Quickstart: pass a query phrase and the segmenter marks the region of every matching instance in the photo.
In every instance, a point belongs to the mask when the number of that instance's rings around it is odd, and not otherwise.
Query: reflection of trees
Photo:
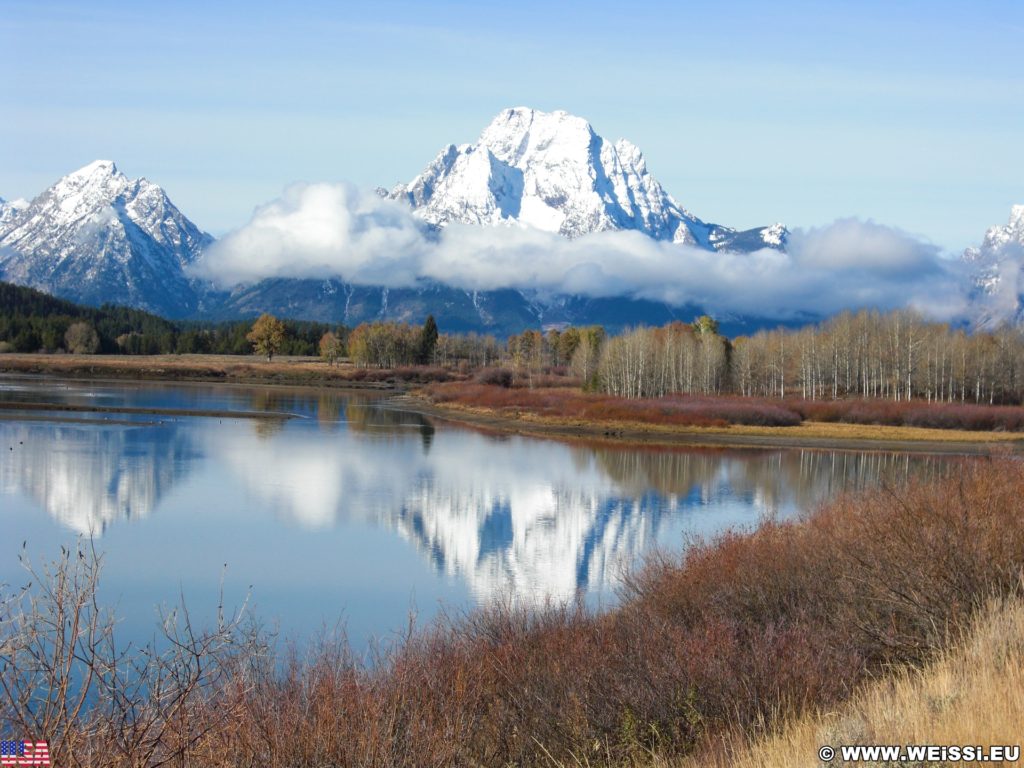
[[[340,398],[332,393],[322,393],[318,399],[316,412],[317,420],[321,430],[333,432],[338,429],[342,411],[342,402]]]
[[[265,388],[255,388],[250,391],[251,409],[255,411],[292,413],[293,414],[312,414],[317,410],[318,400],[311,394],[290,391],[281,389]]]
[[[843,451],[787,450],[767,454],[758,461],[735,461],[730,464],[728,478],[733,491],[759,500],[772,512],[786,503],[808,512],[821,502],[838,494],[886,484],[898,484],[912,477],[935,477],[949,464],[939,457],[878,452],[858,453]]]
[[[419,413],[391,408],[372,403],[351,401],[346,403],[345,412],[349,430],[376,439],[390,440],[403,438],[417,431],[420,435],[424,452],[428,452],[433,441],[435,430],[433,423],[425,416]]]
[[[593,456],[599,467],[628,495],[640,495],[653,490],[665,495],[686,495],[696,486],[709,484],[722,467],[722,456],[714,453],[697,453],[672,451],[619,449],[599,447],[591,449],[576,449]]]
[[[797,450],[725,452],[691,452],[596,448],[592,449],[575,449],[577,464],[583,466],[587,456],[592,456],[599,467],[628,494],[640,494],[652,489],[664,495],[686,496],[697,489],[704,498],[725,489],[732,493],[758,502],[768,511],[776,511],[785,504],[806,510],[839,493],[887,484],[897,484],[911,477],[932,477],[940,472],[944,462],[936,457],[876,452],[872,453],[856,453],[843,451]]]
[[[254,433],[261,439],[268,439],[280,433],[284,428],[286,421],[284,418],[267,417],[254,419]]]

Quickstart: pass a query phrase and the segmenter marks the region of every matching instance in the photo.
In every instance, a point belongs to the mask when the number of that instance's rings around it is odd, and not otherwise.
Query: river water
[[[422,624],[441,610],[452,614],[495,599],[530,606],[580,597],[598,609],[613,604],[620,575],[656,549],[679,552],[694,536],[712,536],[730,527],[750,528],[769,515],[789,519],[839,492],[944,470],[951,458],[901,454],[808,450],[658,449],[581,444],[483,433],[407,411],[382,396],[280,388],[175,384],[118,384],[0,377],[0,400],[88,406],[289,413],[288,420],[134,413],[30,410],[0,412],[0,582],[14,588],[28,581],[17,557],[23,550],[36,564],[54,557],[78,538],[92,536],[103,558],[102,596],[122,617],[121,636],[140,640],[151,636],[160,609],[184,597],[194,616],[212,618],[222,590],[228,608],[243,604],[283,636],[300,640],[343,623],[355,648],[405,629],[412,614]]]

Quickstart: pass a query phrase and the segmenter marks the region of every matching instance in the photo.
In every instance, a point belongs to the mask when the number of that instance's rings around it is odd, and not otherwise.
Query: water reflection
[[[162,496],[186,473],[189,466],[199,455],[188,432],[177,424],[123,425],[5,422],[0,427],[5,456],[0,465],[0,494],[20,491],[33,498],[53,517],[76,533],[100,535],[113,522],[144,518],[157,507]]]
[[[584,595],[601,600],[610,594],[620,571],[655,546],[678,549],[689,534],[711,535],[729,526],[751,526],[766,515],[788,517],[840,492],[942,471],[949,459],[892,454],[789,450],[768,451],[662,450],[575,445],[517,437],[498,438],[451,427],[437,429],[429,419],[378,400],[332,392],[296,392],[266,388],[138,387],[94,388],[79,384],[58,394],[73,403],[92,396],[106,402],[292,413],[300,417],[289,421],[189,417],[152,424],[85,424],[0,421],[0,444],[8,448],[0,459],[0,493],[22,493],[72,531],[103,533],[114,521],[141,519],[157,510],[172,487],[200,470],[214,474],[218,483],[203,498],[207,505],[247,510],[245,535],[269,549],[313,531],[325,537],[345,537],[356,524],[392,531],[411,545],[439,576],[465,582],[476,599],[509,598],[527,603]],[[201,537],[207,523],[202,510],[175,509]]]
[[[393,442],[393,438],[406,439],[410,434],[418,433],[425,453],[429,452],[436,429],[433,423],[422,414],[389,406],[385,403],[379,407],[367,407],[365,402],[351,401],[345,411],[348,425],[352,431],[366,436],[372,439],[380,439]]]
[[[644,449],[625,450],[598,448],[577,451],[583,460],[592,455],[622,492],[637,495],[653,491],[667,497],[687,496],[706,504],[723,495],[744,499],[764,514],[784,514],[801,509],[807,510],[841,492],[858,490],[886,483],[898,483],[912,476],[929,477],[940,473],[950,460],[935,457],[900,453],[797,449],[728,451],[716,449],[679,451]]]

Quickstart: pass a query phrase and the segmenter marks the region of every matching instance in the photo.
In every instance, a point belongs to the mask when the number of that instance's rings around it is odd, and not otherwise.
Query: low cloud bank
[[[881,309],[911,306],[939,319],[961,316],[966,306],[962,265],[942,257],[938,248],[899,230],[867,221],[844,218],[828,226],[792,232],[786,254],[768,248],[749,254],[717,253],[653,240],[636,232],[601,232],[570,240],[551,233],[515,225],[490,227],[453,224],[438,233],[427,230],[407,206],[347,184],[291,185],[280,198],[257,209],[249,222],[211,247],[195,270],[200,275],[227,286],[273,277],[316,278],[337,277],[354,284],[411,287],[427,279],[470,291],[512,287],[548,294],[579,294],[595,297],[626,295],[678,304],[693,302],[715,312],[755,315],[782,319],[804,313],[829,314],[845,308],[874,307]]]

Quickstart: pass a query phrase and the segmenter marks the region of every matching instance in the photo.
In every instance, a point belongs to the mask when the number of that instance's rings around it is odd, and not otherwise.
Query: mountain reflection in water
[[[713,535],[729,526],[753,526],[766,515],[789,517],[841,492],[943,471],[948,459],[901,454],[798,450],[665,450],[572,444],[521,437],[493,436],[433,422],[422,415],[389,406],[388,401],[334,392],[300,392],[267,388],[113,387],[97,392],[83,385],[60,391],[58,402],[78,402],[89,395],[110,402],[186,408],[208,407],[295,414],[290,421],[191,417],[124,425],[0,420],[3,455],[0,459],[0,493],[22,493],[71,531],[102,534],[119,521],[139,521],[161,511],[163,498],[201,468],[212,470],[222,490],[209,505],[246,505],[255,534],[275,547],[283,537],[318,534],[341,536],[355,523],[385,529],[411,543],[438,575],[465,581],[477,602],[497,598],[531,604],[577,596],[610,597],[621,568],[632,566],[655,547],[680,550],[687,535]],[[196,510],[193,525],[201,536],[203,516]]]

